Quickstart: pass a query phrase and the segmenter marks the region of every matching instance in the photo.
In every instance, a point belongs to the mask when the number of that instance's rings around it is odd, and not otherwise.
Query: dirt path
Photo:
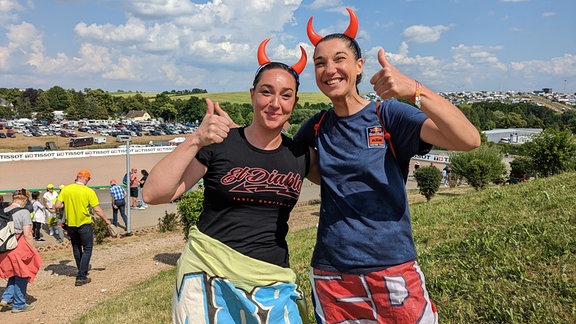
[[[34,283],[28,285],[28,302],[36,306],[35,310],[25,313],[13,314],[9,311],[0,312],[0,323],[70,323],[97,304],[116,295],[140,282],[174,266],[181,252],[184,242],[181,230],[166,234],[158,233],[154,228],[149,228],[131,237],[111,240],[104,244],[95,246],[91,262],[92,268],[89,275],[93,282],[80,287],[74,287],[76,269],[70,246],[53,246],[40,252],[44,260],[42,267]],[[290,223],[290,227],[292,231],[316,225],[319,205],[310,205],[295,208]],[[5,287],[5,279],[0,279],[4,281],[1,285]]]

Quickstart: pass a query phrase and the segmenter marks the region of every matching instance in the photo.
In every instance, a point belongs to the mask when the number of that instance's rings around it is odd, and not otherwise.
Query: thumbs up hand
[[[199,146],[201,147],[216,143],[221,143],[227,136],[231,127],[238,127],[233,122],[225,111],[221,109],[217,101],[215,105],[210,99],[206,98],[207,110],[199,127],[195,132],[199,142]]]
[[[373,86],[374,91],[383,99],[389,99],[393,97],[398,98],[402,98],[410,100],[414,99],[416,81],[403,74],[391,64],[387,61],[384,49],[380,49],[378,53],[378,60],[382,68],[370,79],[370,82]]]

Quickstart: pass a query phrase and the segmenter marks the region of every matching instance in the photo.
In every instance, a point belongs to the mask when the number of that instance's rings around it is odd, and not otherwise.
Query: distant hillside
[[[566,105],[559,102],[553,102],[550,100],[546,98],[539,96],[531,95],[531,99],[557,112],[562,112],[562,111],[571,109],[571,106]]]
[[[211,93],[195,94],[193,95],[199,98],[209,98],[214,101],[223,102],[237,103],[241,104],[246,103],[251,103],[250,99],[250,95],[248,91],[244,92],[229,92]],[[325,95],[320,92],[298,92],[299,99],[299,103],[302,105],[307,102],[313,104],[325,102],[329,102],[329,99]],[[188,99],[191,95],[185,96],[175,96],[171,99]]]

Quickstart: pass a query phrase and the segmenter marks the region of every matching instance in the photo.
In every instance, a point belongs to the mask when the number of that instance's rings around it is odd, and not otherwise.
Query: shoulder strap
[[[381,115],[379,107],[381,102],[379,100],[376,104],[376,113],[379,121],[383,130],[385,140],[387,140],[389,144],[391,151],[392,155],[393,153],[394,158],[396,158],[396,154],[391,140],[391,134],[386,131]]]
[[[322,114],[319,120],[314,126],[315,137],[318,137],[320,126],[327,112],[326,110],[325,110],[321,112]]]
[[[14,208],[7,212],[5,213],[10,217],[12,217],[13,214],[21,210],[23,210],[26,208],[18,207],[16,208]]]

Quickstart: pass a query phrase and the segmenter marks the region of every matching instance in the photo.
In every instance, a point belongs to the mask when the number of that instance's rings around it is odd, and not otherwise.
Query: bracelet
[[[421,107],[421,98],[422,86],[420,82],[416,80],[415,79],[416,84],[415,97],[415,103],[416,107],[420,109]]]

